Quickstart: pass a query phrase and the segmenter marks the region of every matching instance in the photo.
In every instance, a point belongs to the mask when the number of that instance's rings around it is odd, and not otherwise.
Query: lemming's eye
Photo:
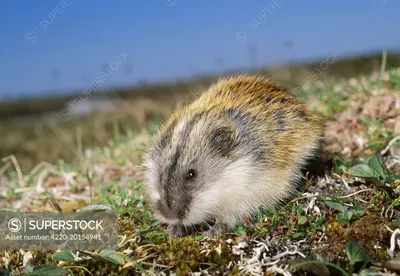
[[[186,179],[187,180],[189,181],[194,179],[195,177],[196,179],[197,174],[195,170],[191,169],[190,169],[187,174]]]

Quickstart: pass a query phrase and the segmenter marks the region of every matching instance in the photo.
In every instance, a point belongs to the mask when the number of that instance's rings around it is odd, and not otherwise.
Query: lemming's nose
[[[183,207],[182,209],[183,206],[180,206],[167,201],[168,202],[162,202],[161,199],[158,203],[159,209],[161,213],[165,218],[170,219],[183,219],[185,215],[185,211]]]

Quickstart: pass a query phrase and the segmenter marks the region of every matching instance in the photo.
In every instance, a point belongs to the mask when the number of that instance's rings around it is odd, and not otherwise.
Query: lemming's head
[[[241,138],[242,131],[235,121],[235,112],[228,111],[220,113],[206,112],[191,115],[187,114],[180,118],[170,120],[158,134],[154,148],[148,152],[145,162],[146,172],[146,182],[150,199],[151,199],[155,216],[163,222],[173,223],[194,224],[201,223],[213,217],[222,211],[224,203],[229,200],[231,190],[238,186],[245,178],[249,177],[247,167],[251,165],[248,159],[248,155],[243,149],[248,147]]]

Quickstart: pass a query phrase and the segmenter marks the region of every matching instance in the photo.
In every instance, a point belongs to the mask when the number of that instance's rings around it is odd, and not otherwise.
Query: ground
[[[81,137],[90,132],[99,135],[110,133],[105,129],[89,132],[90,125],[81,125],[78,132],[58,132],[59,148],[72,150],[74,157],[67,160],[56,158],[50,162],[42,162],[28,169],[20,165],[23,154],[4,156],[0,170],[1,181],[0,208],[24,211],[74,212],[93,205],[111,206],[118,214],[119,245],[115,251],[40,251],[18,250],[0,251],[0,275],[21,275],[115,275],[166,274],[187,275],[193,273],[200,275],[228,274],[233,275],[304,275],[350,275],[354,272],[363,275],[389,275],[400,268],[396,256],[400,251],[397,239],[400,223],[400,201],[398,197],[400,190],[400,67],[386,70],[384,57],[382,69],[350,78],[332,77],[326,74],[306,83],[299,81],[299,89],[291,89],[326,121],[324,134],[323,157],[327,164],[325,173],[320,176],[306,176],[302,189],[296,198],[274,210],[260,210],[257,221],[246,220],[246,224],[237,227],[233,232],[211,237],[201,233],[183,238],[171,238],[166,234],[164,225],[160,225],[153,217],[147,200],[142,177],[141,161],[151,135],[172,108],[172,103],[161,107],[143,100],[147,107],[145,114],[131,114],[136,120],[130,130],[122,131],[117,123],[110,125],[113,136],[106,145],[85,147]],[[56,132],[60,129],[55,122],[46,125]],[[57,155],[53,145],[49,150],[51,155]],[[200,85],[191,90],[201,90],[204,86]],[[113,119],[123,116],[112,114]],[[96,115],[104,119],[109,115]]]

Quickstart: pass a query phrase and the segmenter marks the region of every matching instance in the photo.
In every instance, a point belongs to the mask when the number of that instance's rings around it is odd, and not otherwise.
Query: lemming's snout
[[[159,200],[157,203],[157,206],[161,214],[167,219],[178,219],[180,220],[184,218],[186,213],[185,209],[187,209],[182,204],[166,201]]]

